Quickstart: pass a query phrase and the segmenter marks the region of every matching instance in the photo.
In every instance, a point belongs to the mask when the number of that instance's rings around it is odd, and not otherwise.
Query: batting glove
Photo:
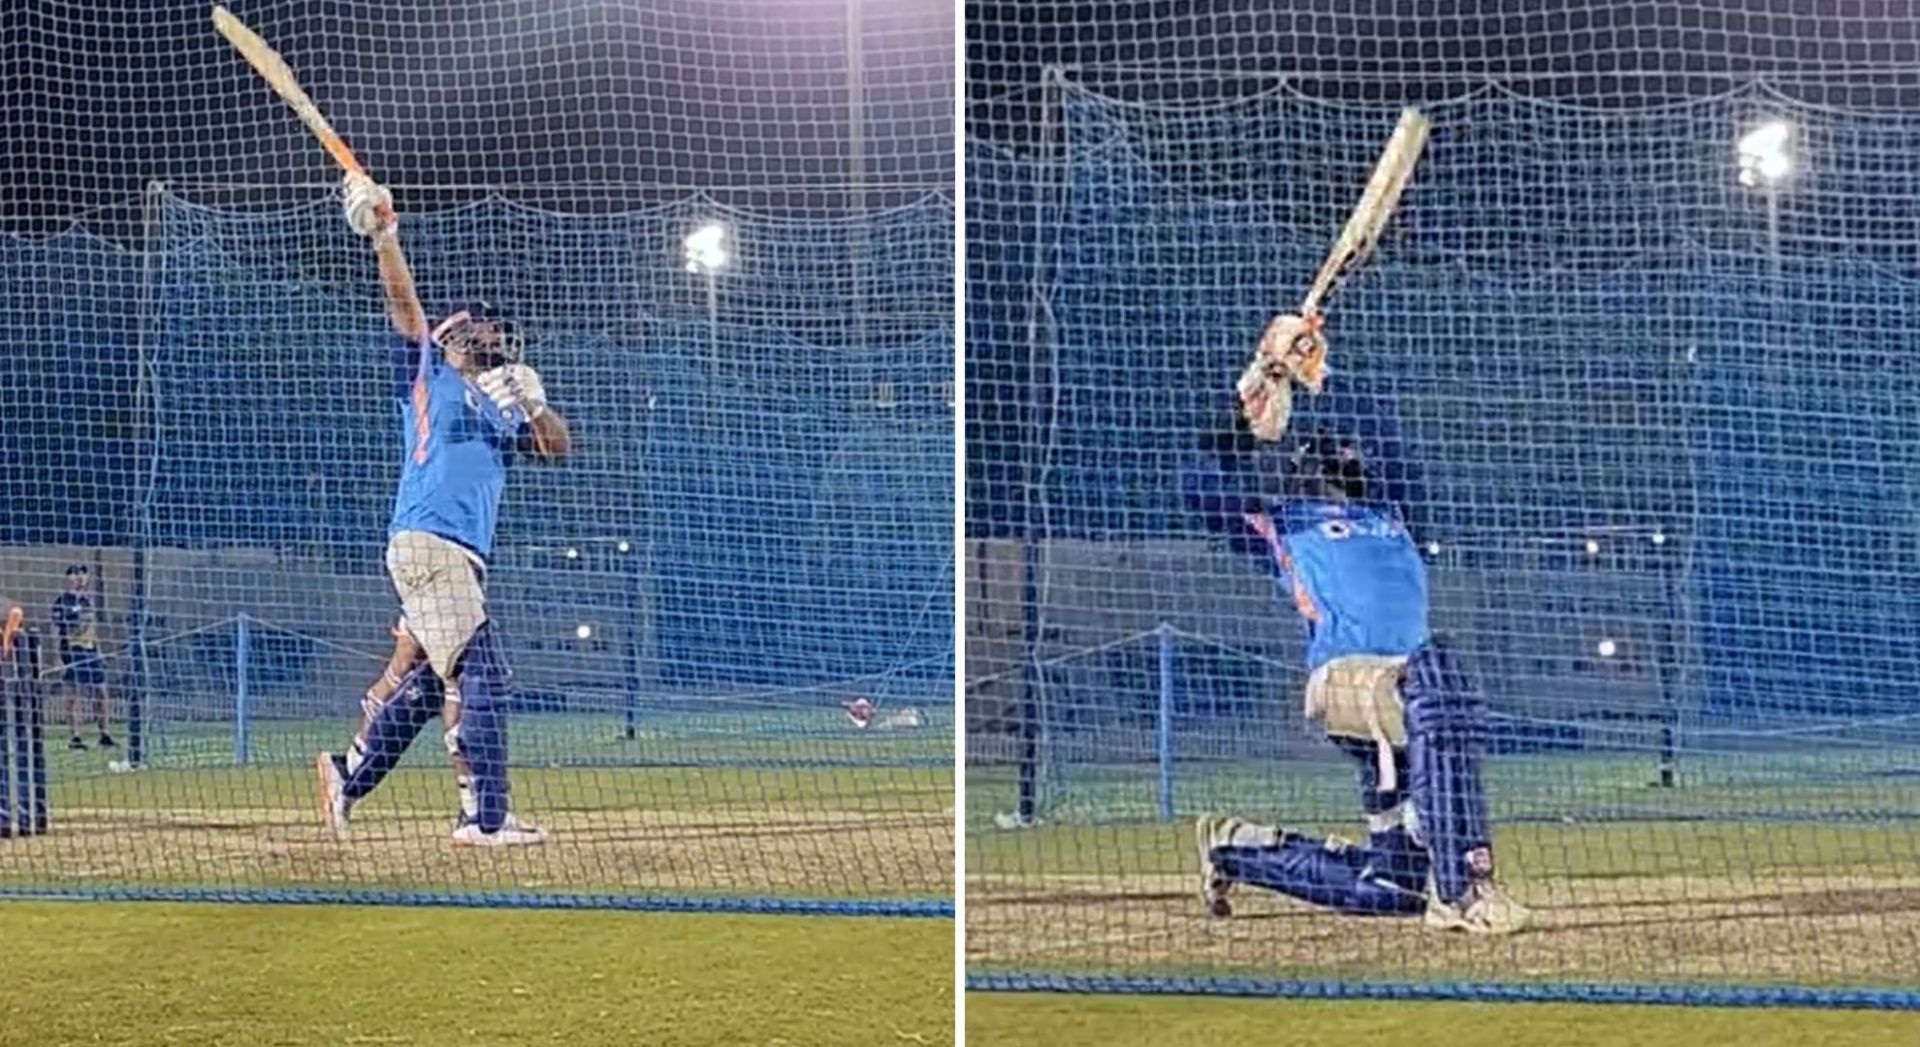
[[[547,411],[547,401],[540,378],[532,368],[523,364],[510,364],[485,371],[475,379],[475,383],[503,413],[520,412],[530,421]]]
[[[345,220],[357,235],[370,238],[393,224],[392,197],[390,192],[365,174],[349,173],[345,178],[343,188]]]
[[[1262,336],[1257,352],[1258,358],[1276,366],[1290,378],[1316,393],[1321,391],[1327,373],[1326,364],[1327,344],[1322,331],[1323,318],[1317,314],[1305,316],[1290,313],[1277,316],[1270,322]]]
[[[1291,384],[1285,373],[1262,357],[1256,356],[1243,372],[1237,384],[1242,410],[1254,435],[1263,441],[1276,441],[1283,435],[1290,419],[1292,404]]]

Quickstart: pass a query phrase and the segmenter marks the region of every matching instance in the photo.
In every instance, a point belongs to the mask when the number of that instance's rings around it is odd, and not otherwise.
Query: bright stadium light
[[[591,638],[593,634],[593,630],[590,624],[580,624],[575,631],[576,638],[583,641]]]
[[[1761,123],[1745,133],[1738,141],[1739,182],[1749,188],[1777,186],[1791,175],[1795,167],[1794,146],[1795,128],[1789,121],[1774,119]]]
[[[722,223],[715,221],[700,226],[687,234],[683,241],[685,269],[690,272],[712,275],[723,271],[731,261],[731,241],[729,229]]]

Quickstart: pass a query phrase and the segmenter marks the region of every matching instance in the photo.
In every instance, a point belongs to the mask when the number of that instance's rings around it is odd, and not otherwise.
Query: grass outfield
[[[50,752],[53,833],[0,844],[0,887],[189,887],[492,891],[870,899],[882,885],[889,900],[951,899],[953,891],[953,773],[948,767],[882,766],[665,767],[661,766],[524,767],[513,772],[514,809],[554,834],[550,846],[505,854],[460,852],[446,845],[457,797],[436,742],[416,745],[411,761],[356,809],[351,838],[337,841],[322,826],[310,763],[156,768],[110,775],[101,752]]]
[[[968,1047],[1013,1047],[1017,1045],[1125,1047],[1172,1044],[1297,1043],[1368,1045],[1372,1047],[1430,1044],[1452,1047],[1773,1047],[1896,1047],[1920,1042],[1920,1014],[1865,1012],[1753,1010],[1555,1005],[1357,1003],[970,993],[966,998]]]
[[[1320,832],[1354,832],[1350,771],[1330,761],[1304,764],[1264,797],[1251,776],[1267,769],[1220,764],[1189,775],[1179,821],[1150,820],[1154,778],[1138,769],[1106,768],[1070,779],[1065,799],[1099,818],[1062,817],[1019,832],[998,832],[983,822],[1012,802],[1003,771],[968,770],[967,948],[969,968],[977,973],[1061,973],[1577,983],[1905,987],[1920,981],[1920,824],[1903,815],[1920,809],[1920,781],[1909,775],[1822,774],[1796,757],[1748,758],[1695,768],[1676,789],[1649,789],[1643,767],[1604,759],[1512,759],[1496,765],[1497,829],[1503,879],[1541,918],[1537,932],[1501,940],[1435,937],[1410,920],[1352,920],[1264,892],[1237,890],[1233,921],[1209,921],[1196,900],[1197,862],[1189,811],[1211,809],[1261,815]]]
[[[66,1044],[297,1047],[310,1044],[410,1047],[488,1044],[782,1045],[936,1045],[953,1044],[952,921],[934,919],[869,919],[326,907],[0,903],[0,1047],[55,1047]]]

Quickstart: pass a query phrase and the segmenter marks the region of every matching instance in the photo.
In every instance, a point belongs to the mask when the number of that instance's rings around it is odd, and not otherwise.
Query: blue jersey
[[[1279,584],[1307,623],[1309,633],[1308,666],[1311,671],[1331,660],[1349,655],[1409,655],[1428,639],[1428,584],[1425,566],[1404,523],[1391,510],[1363,504],[1293,500],[1264,514],[1273,525],[1271,536],[1260,526]]]
[[[1323,432],[1356,443],[1362,452],[1370,499],[1358,502],[1330,501],[1290,473],[1281,444],[1271,454],[1213,447],[1182,472],[1184,502],[1206,529],[1224,536],[1234,550],[1261,558],[1274,572],[1283,596],[1305,619],[1309,635],[1307,658],[1310,670],[1338,657],[1355,654],[1408,655],[1428,640],[1429,593],[1425,567],[1408,526],[1429,527],[1424,481],[1403,440],[1395,401],[1386,388],[1360,376],[1335,375],[1326,394],[1305,400],[1291,422],[1293,432],[1309,436]],[[1275,506],[1269,496],[1278,487],[1291,495]]]
[[[454,541],[483,558],[490,555],[508,462],[526,423],[504,414],[446,361],[430,337],[417,345],[400,344],[394,351],[396,409],[402,423],[404,461],[389,534],[418,530]]]

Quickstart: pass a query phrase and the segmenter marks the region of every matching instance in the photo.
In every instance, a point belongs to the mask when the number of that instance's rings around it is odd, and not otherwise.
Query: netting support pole
[[[1022,824],[1031,824],[1037,815],[1039,721],[1038,692],[1040,685],[1038,666],[1039,650],[1037,545],[1030,535],[1022,544],[1022,623],[1023,657],[1019,721],[1020,748],[1016,815]]]
[[[626,680],[624,708],[624,738],[629,741],[636,738],[641,682],[643,613],[642,609],[644,597],[642,578],[643,573],[638,567],[640,556],[637,549],[631,549],[622,560],[626,568],[627,594],[627,623],[624,631],[626,640],[624,647]]]
[[[1159,811],[1162,822],[1174,821],[1173,740],[1174,675],[1174,631],[1170,624],[1162,622],[1155,631],[1158,651],[1158,709],[1156,739],[1159,770]]]
[[[1040,651],[1044,638],[1041,617],[1041,543],[1052,538],[1046,491],[1051,450],[1052,404],[1059,395],[1047,356],[1051,349],[1051,319],[1047,268],[1051,259],[1045,237],[1036,236],[1029,264],[1027,304],[1027,386],[1030,393],[1021,427],[1026,431],[1022,459],[1025,500],[1022,507],[1022,655],[1021,739],[1017,815],[1028,825],[1037,819],[1041,736],[1041,679]],[[1044,228],[1051,184],[1062,76],[1059,66],[1049,66],[1042,77],[1038,170],[1043,180],[1036,190],[1033,217],[1036,228]]]
[[[852,345],[871,370],[871,358],[865,355],[869,338],[869,306],[868,274],[871,245],[870,223],[864,219],[867,208],[867,182],[864,34],[864,0],[846,0],[844,34],[846,59],[845,80],[851,214],[862,216],[853,225],[851,250],[852,276]],[[865,376],[871,390],[880,376],[870,372]]]
[[[1784,290],[1782,267],[1782,257],[1780,193],[1778,186],[1769,182],[1765,191],[1768,225],[1768,244],[1770,273],[1773,285],[1772,292],[1775,296],[1780,296]]]
[[[234,760],[237,765],[244,766],[250,762],[250,716],[249,671],[251,640],[250,616],[242,612],[235,619],[235,641]]]
[[[1654,555],[1662,578],[1668,612],[1660,616],[1656,625],[1657,644],[1656,673],[1661,700],[1661,724],[1657,776],[1658,787],[1673,788],[1676,782],[1678,720],[1680,707],[1678,680],[1681,653],[1672,617],[1686,606],[1682,598],[1677,555],[1657,550]]]
[[[1052,465],[1052,407],[1060,395],[1048,356],[1052,349],[1052,308],[1047,268],[1052,258],[1044,235],[1033,238],[1033,253],[1027,262],[1027,407],[1021,423],[1026,439],[1021,441],[1021,475],[1026,501],[1021,505],[1020,578],[1021,659],[1020,736],[1020,819],[1031,824],[1039,814],[1039,777],[1041,773],[1041,655],[1044,627],[1041,618],[1041,543],[1053,539],[1046,495],[1048,465]],[[1033,226],[1045,231],[1060,124],[1060,94],[1065,83],[1059,65],[1048,65],[1041,78],[1041,133],[1036,143],[1042,180],[1033,197]]]
[[[130,523],[131,565],[128,641],[131,677],[125,689],[127,738],[127,762],[130,767],[144,767],[146,754],[145,712],[152,681],[146,642],[149,630],[151,584],[146,554],[151,538],[151,457],[148,446],[153,438],[151,380],[153,332],[159,321],[155,264],[161,253],[159,218],[164,182],[148,181],[142,195],[142,283],[139,307],[133,427],[134,499]]]

